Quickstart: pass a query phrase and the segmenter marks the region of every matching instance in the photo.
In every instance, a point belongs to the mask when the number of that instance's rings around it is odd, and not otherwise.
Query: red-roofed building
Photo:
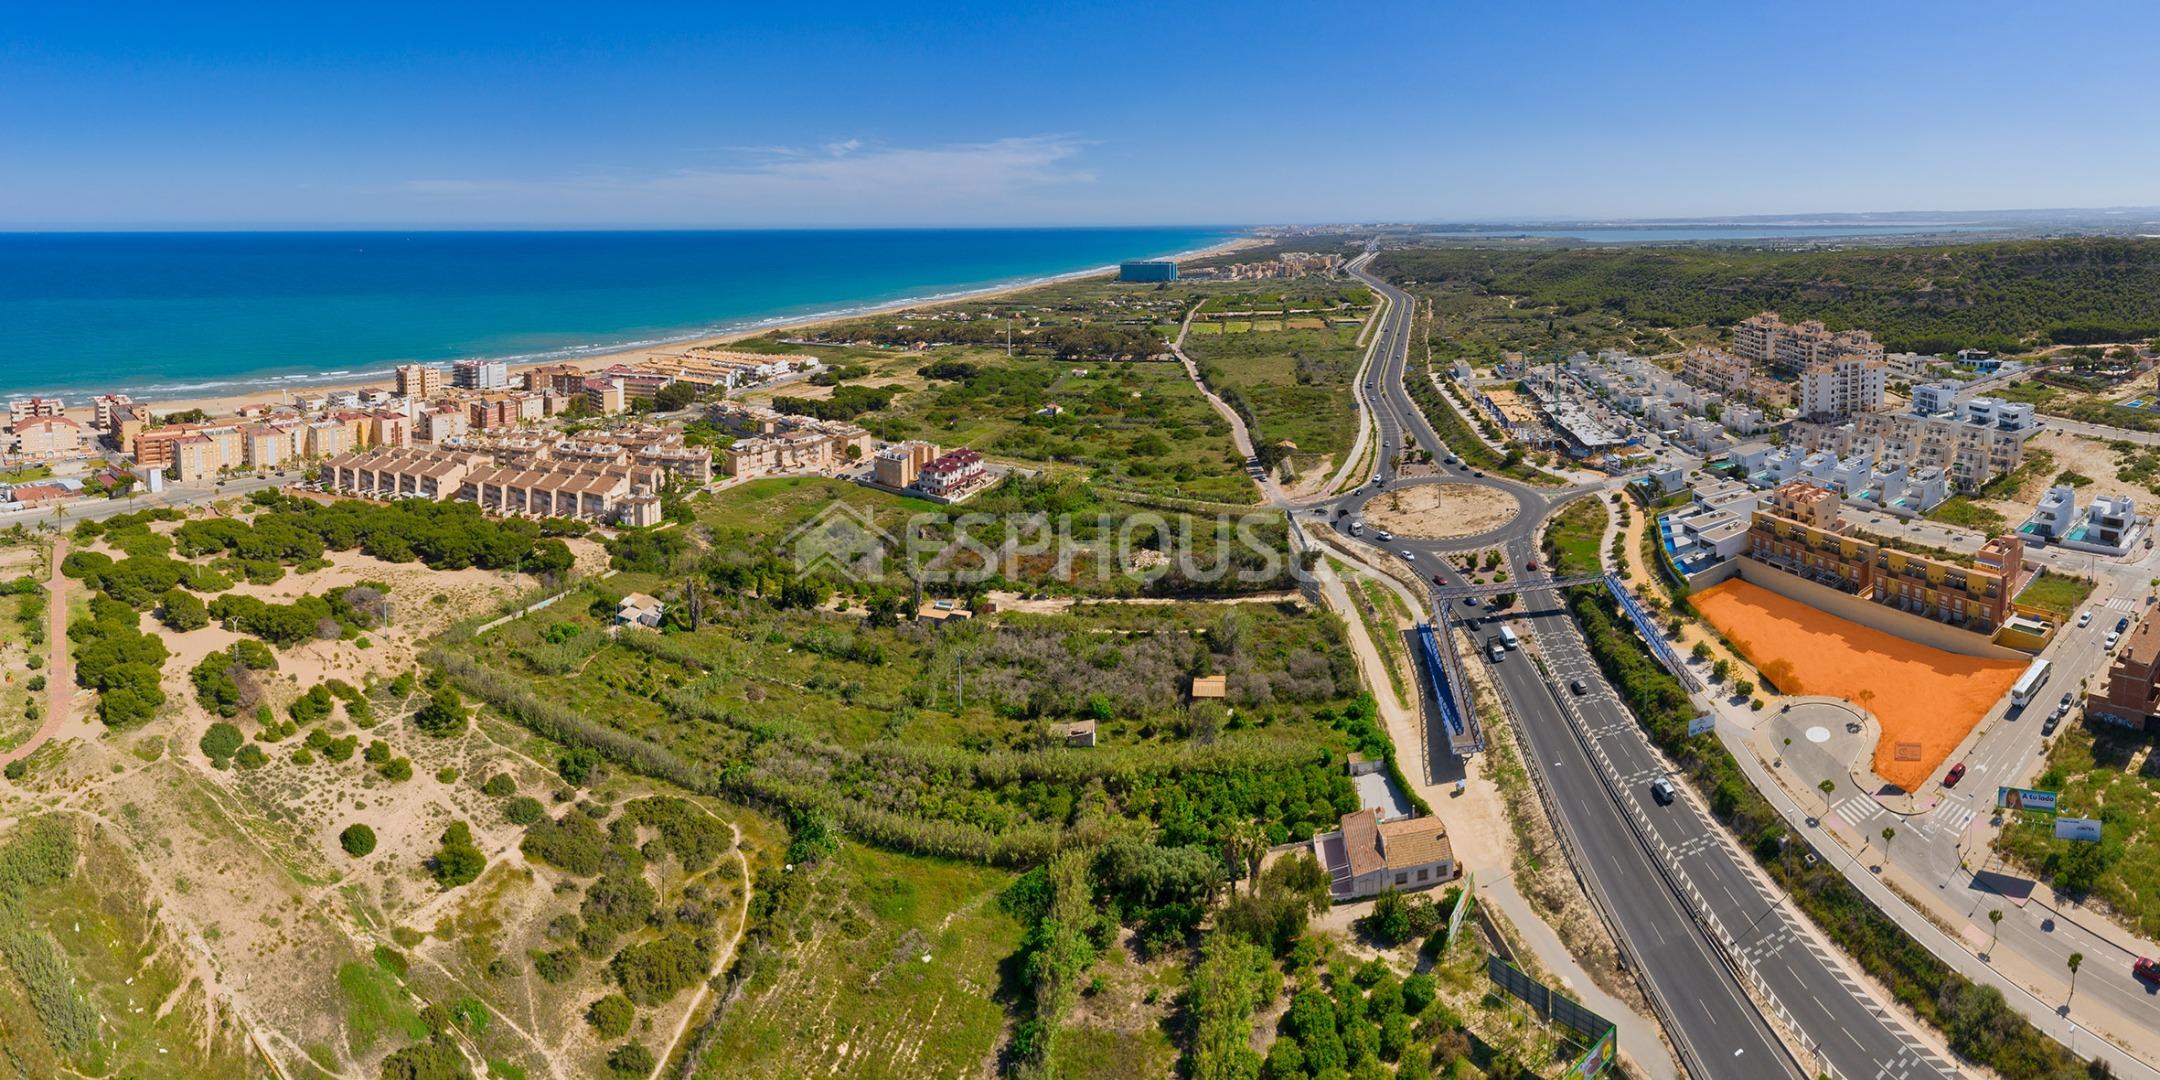
[[[949,499],[959,497],[986,483],[989,478],[986,466],[980,454],[970,449],[960,448],[939,456],[922,467],[917,477],[917,486],[927,494]]]

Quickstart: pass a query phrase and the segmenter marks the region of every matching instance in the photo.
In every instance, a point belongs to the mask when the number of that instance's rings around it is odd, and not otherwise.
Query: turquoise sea
[[[536,360],[656,343],[901,300],[925,299],[1202,248],[1234,235],[1223,228],[557,232],[0,233],[0,398],[34,392],[72,396],[119,390],[143,399],[202,396],[372,377],[401,362],[481,356]]]

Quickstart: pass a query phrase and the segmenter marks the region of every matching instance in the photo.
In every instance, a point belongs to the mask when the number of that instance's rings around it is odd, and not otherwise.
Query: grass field
[[[2160,779],[2151,772],[2149,737],[2103,725],[2073,724],[2061,731],[2050,745],[2045,772],[2033,783],[2036,788],[2058,791],[2061,813],[2099,818],[2104,822],[2101,843],[2056,840],[2044,825],[2003,828],[1996,849],[2072,897],[2090,897],[2106,904],[2123,924],[2147,938],[2160,933]]]
[[[2096,584],[2090,579],[2044,572],[2035,576],[2016,598],[2018,602],[2049,611],[2064,619],[2070,617],[2094,590]]]
[[[787,931],[794,944],[777,966],[760,972],[722,1017],[697,1076],[797,1077],[805,1075],[804,1063],[817,1062],[821,1072],[860,1077],[975,1077],[983,1074],[1005,1027],[1005,1012],[993,999],[1003,979],[999,964],[1019,945],[1021,928],[995,901],[1013,876],[1001,870],[887,853],[850,843],[809,873],[816,896]]]
[[[1344,453],[1356,433],[1352,418],[1352,382],[1363,353],[1357,346],[1358,328],[1281,329],[1279,320],[1271,333],[1238,335],[1235,322],[1230,336],[1189,343],[1187,350],[1201,366],[1211,386],[1250,416],[1257,444],[1272,445],[1288,439],[1298,449],[1292,460],[1301,470],[1324,458],[1332,459]]]
[[[1826,694],[1851,701],[1876,716],[1883,730],[1871,764],[1876,775],[1909,791],[1919,791],[1983,715],[2013,684],[2025,666],[2023,661],[1985,659],[1948,653],[1825,613],[1751,583],[1734,579],[1692,595],[1692,604],[1783,694]],[[1899,761],[1896,750],[1899,743],[1918,743],[1918,758]]]

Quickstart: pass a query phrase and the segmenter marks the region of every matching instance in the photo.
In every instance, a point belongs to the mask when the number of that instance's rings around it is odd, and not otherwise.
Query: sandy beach
[[[635,364],[648,357],[680,354],[686,350],[723,345],[769,334],[777,330],[797,330],[832,324],[893,311],[927,309],[1009,295],[1055,283],[1103,276],[1116,272],[1115,266],[1104,266],[924,300],[902,300],[836,312],[775,321],[740,330],[566,358],[548,358],[512,362],[513,373],[535,367],[571,364],[589,372],[621,363]],[[246,406],[281,403],[283,394],[294,393],[317,396],[336,390],[376,387],[390,390],[394,385],[387,376],[315,382],[288,388],[263,387],[215,396],[148,400],[158,415],[200,409],[214,417],[233,415]],[[1263,244],[1259,238],[1244,237],[1167,257],[1181,263],[1229,254]]]

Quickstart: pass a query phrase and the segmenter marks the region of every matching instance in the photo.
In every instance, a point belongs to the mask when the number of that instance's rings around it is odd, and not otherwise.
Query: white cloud
[[[415,179],[397,185],[400,192],[430,201],[486,204],[491,210],[518,213],[583,213],[596,219],[708,220],[735,223],[826,221],[905,220],[928,215],[963,221],[1011,204],[1033,204],[1030,196],[1044,189],[1093,182],[1095,175],[1072,164],[1091,143],[1072,136],[1046,135],[921,147],[890,146],[853,138],[825,143],[811,150],[795,147],[743,148],[741,160],[723,166],[687,168],[649,175],[603,174],[539,180]]]

